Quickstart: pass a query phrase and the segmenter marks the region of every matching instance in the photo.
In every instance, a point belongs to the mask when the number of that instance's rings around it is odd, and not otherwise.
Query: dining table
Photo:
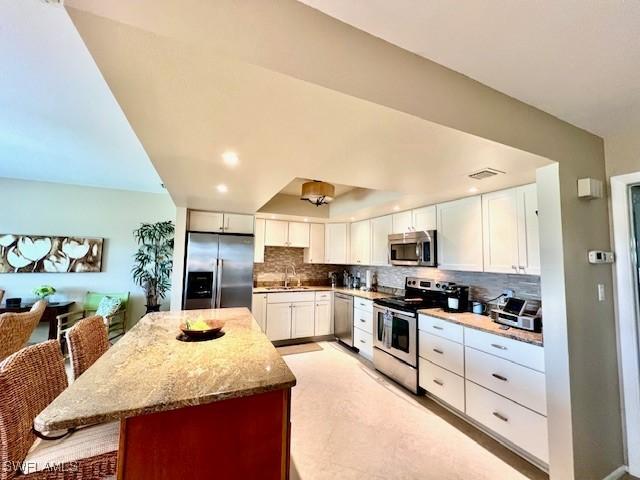
[[[158,480],[228,478],[285,479],[289,477],[291,388],[296,384],[295,376],[246,308],[215,309],[148,313],[34,419],[34,429],[40,432],[56,431],[115,421],[120,421],[117,479],[150,479]],[[183,336],[179,326],[199,320],[220,320],[225,323],[220,333],[211,339],[196,341]]]

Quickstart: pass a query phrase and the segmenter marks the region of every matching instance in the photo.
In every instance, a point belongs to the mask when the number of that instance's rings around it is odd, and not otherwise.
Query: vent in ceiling
[[[504,174],[505,172],[495,169],[487,167],[473,173],[468,176],[471,178],[477,180],[481,180],[500,174]]]

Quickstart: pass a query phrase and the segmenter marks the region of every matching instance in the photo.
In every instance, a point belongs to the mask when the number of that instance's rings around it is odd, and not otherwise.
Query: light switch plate
[[[604,284],[598,284],[597,287],[598,297],[598,301],[600,302],[604,302],[606,298],[605,292],[605,288]]]

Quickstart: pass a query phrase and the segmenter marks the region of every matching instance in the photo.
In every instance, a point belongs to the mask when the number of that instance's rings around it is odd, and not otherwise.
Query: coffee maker
[[[444,310],[448,312],[466,312],[469,308],[469,288],[468,286],[452,284],[445,289],[446,301]]]

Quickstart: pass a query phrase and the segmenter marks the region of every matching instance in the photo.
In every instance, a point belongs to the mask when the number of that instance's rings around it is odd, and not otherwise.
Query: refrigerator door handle
[[[215,308],[221,308],[220,301],[221,303],[222,278],[223,260],[218,258],[217,263],[217,270],[216,291],[215,304]]]

